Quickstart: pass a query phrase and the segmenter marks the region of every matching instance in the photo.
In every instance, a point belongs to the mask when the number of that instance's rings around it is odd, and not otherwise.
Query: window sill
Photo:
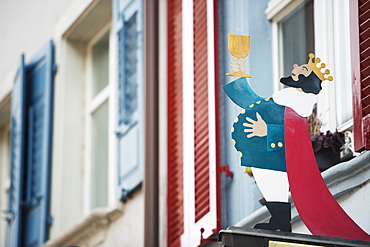
[[[363,153],[349,161],[340,163],[325,171],[321,173],[326,184],[335,199],[348,193],[353,189],[361,187],[362,185],[370,180],[370,152],[363,152]],[[262,222],[266,222],[271,217],[266,207],[262,207],[250,215],[238,222],[235,226],[240,227],[244,227],[251,228],[257,223]],[[292,203],[292,224],[300,220],[300,218],[295,207],[294,203]]]
[[[47,247],[70,246],[74,245],[81,246],[94,246],[100,242],[104,240],[107,230],[112,222],[122,215],[124,210],[124,205],[122,202],[118,202],[115,206],[109,207],[105,207],[97,208],[91,211],[89,215],[88,215],[64,233],[58,237],[47,241],[44,246]]]

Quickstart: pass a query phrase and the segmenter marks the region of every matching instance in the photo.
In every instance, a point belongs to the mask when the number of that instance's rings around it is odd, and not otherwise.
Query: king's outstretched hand
[[[247,135],[247,138],[250,138],[255,136],[262,137],[267,135],[267,126],[265,122],[262,118],[258,112],[256,112],[256,115],[257,121],[254,120],[248,117],[246,117],[247,123],[243,123],[243,126],[248,127],[244,129],[244,132],[251,133]]]

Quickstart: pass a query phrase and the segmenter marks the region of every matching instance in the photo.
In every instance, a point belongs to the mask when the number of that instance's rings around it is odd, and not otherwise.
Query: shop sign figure
[[[322,90],[321,83],[326,80],[332,81],[333,77],[329,76],[330,72],[322,61],[311,53],[308,57],[307,64],[300,65],[294,64],[291,75],[280,79],[280,82],[288,87],[277,92],[270,98],[263,98],[253,92],[248,83],[246,77],[251,77],[243,71],[244,67],[241,56],[234,57],[231,62],[233,72],[227,74],[239,77],[224,87],[225,92],[233,102],[242,108],[241,112],[235,120],[231,131],[232,142],[241,158],[241,166],[252,167],[252,173],[259,188],[266,201],[266,206],[271,215],[269,222],[257,224],[254,228],[291,232],[291,206],[288,200],[290,191],[296,207],[304,223],[313,234],[318,235],[363,240],[370,240],[369,235],[360,228],[344,211],[332,196],[326,186],[318,169],[312,148],[307,119],[318,99],[318,93]],[[244,41],[248,40],[248,55],[249,51],[249,38],[240,38],[245,36],[229,34],[229,49],[234,56],[238,46],[245,47]]]

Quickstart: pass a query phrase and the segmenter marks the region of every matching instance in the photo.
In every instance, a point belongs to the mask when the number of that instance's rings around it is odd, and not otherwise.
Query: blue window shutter
[[[41,246],[48,238],[50,223],[50,190],[52,129],[53,89],[54,67],[53,43],[50,41],[26,66],[24,63],[24,58],[22,55],[21,65],[17,73],[14,85],[12,97],[12,118],[11,141],[11,186],[9,196],[9,208],[7,216],[9,227],[7,239],[7,246]]]
[[[22,214],[21,206],[23,191],[22,192],[23,184],[23,174],[24,152],[24,141],[25,123],[24,119],[25,91],[25,73],[24,56],[22,55],[19,67],[16,74],[12,93],[11,120],[11,155],[10,174],[11,184],[9,192],[9,207],[6,218],[8,223],[7,242],[7,246],[13,246],[15,247],[20,246],[20,238]]]
[[[52,129],[53,101],[54,61],[54,51],[53,42],[49,41],[39,52],[26,67],[26,100],[27,138],[27,160],[25,173],[26,175],[25,184],[23,214],[23,232],[22,234],[23,244],[27,246],[41,246],[48,238],[49,231],[50,207],[50,187],[51,165]]]
[[[118,162],[118,196],[122,199],[126,199],[134,189],[140,185],[143,179],[144,161],[144,130],[143,126],[144,120],[143,107],[144,103],[143,76],[143,40],[142,36],[143,30],[143,6],[142,1],[135,1],[125,4],[118,0],[113,3],[115,17],[114,29],[117,31],[118,55],[118,108],[118,118],[116,136],[117,134]]]

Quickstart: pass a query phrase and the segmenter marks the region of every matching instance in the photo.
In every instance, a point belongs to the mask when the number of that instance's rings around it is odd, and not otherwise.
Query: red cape
[[[312,234],[331,237],[370,241],[370,236],[357,225],[346,213],[337,202],[328,189],[322,177],[317,165],[311,143],[310,135],[307,124],[307,119],[302,117],[297,114],[290,108],[286,106],[284,123],[285,129],[286,166],[292,197],[298,212],[303,221]]]

